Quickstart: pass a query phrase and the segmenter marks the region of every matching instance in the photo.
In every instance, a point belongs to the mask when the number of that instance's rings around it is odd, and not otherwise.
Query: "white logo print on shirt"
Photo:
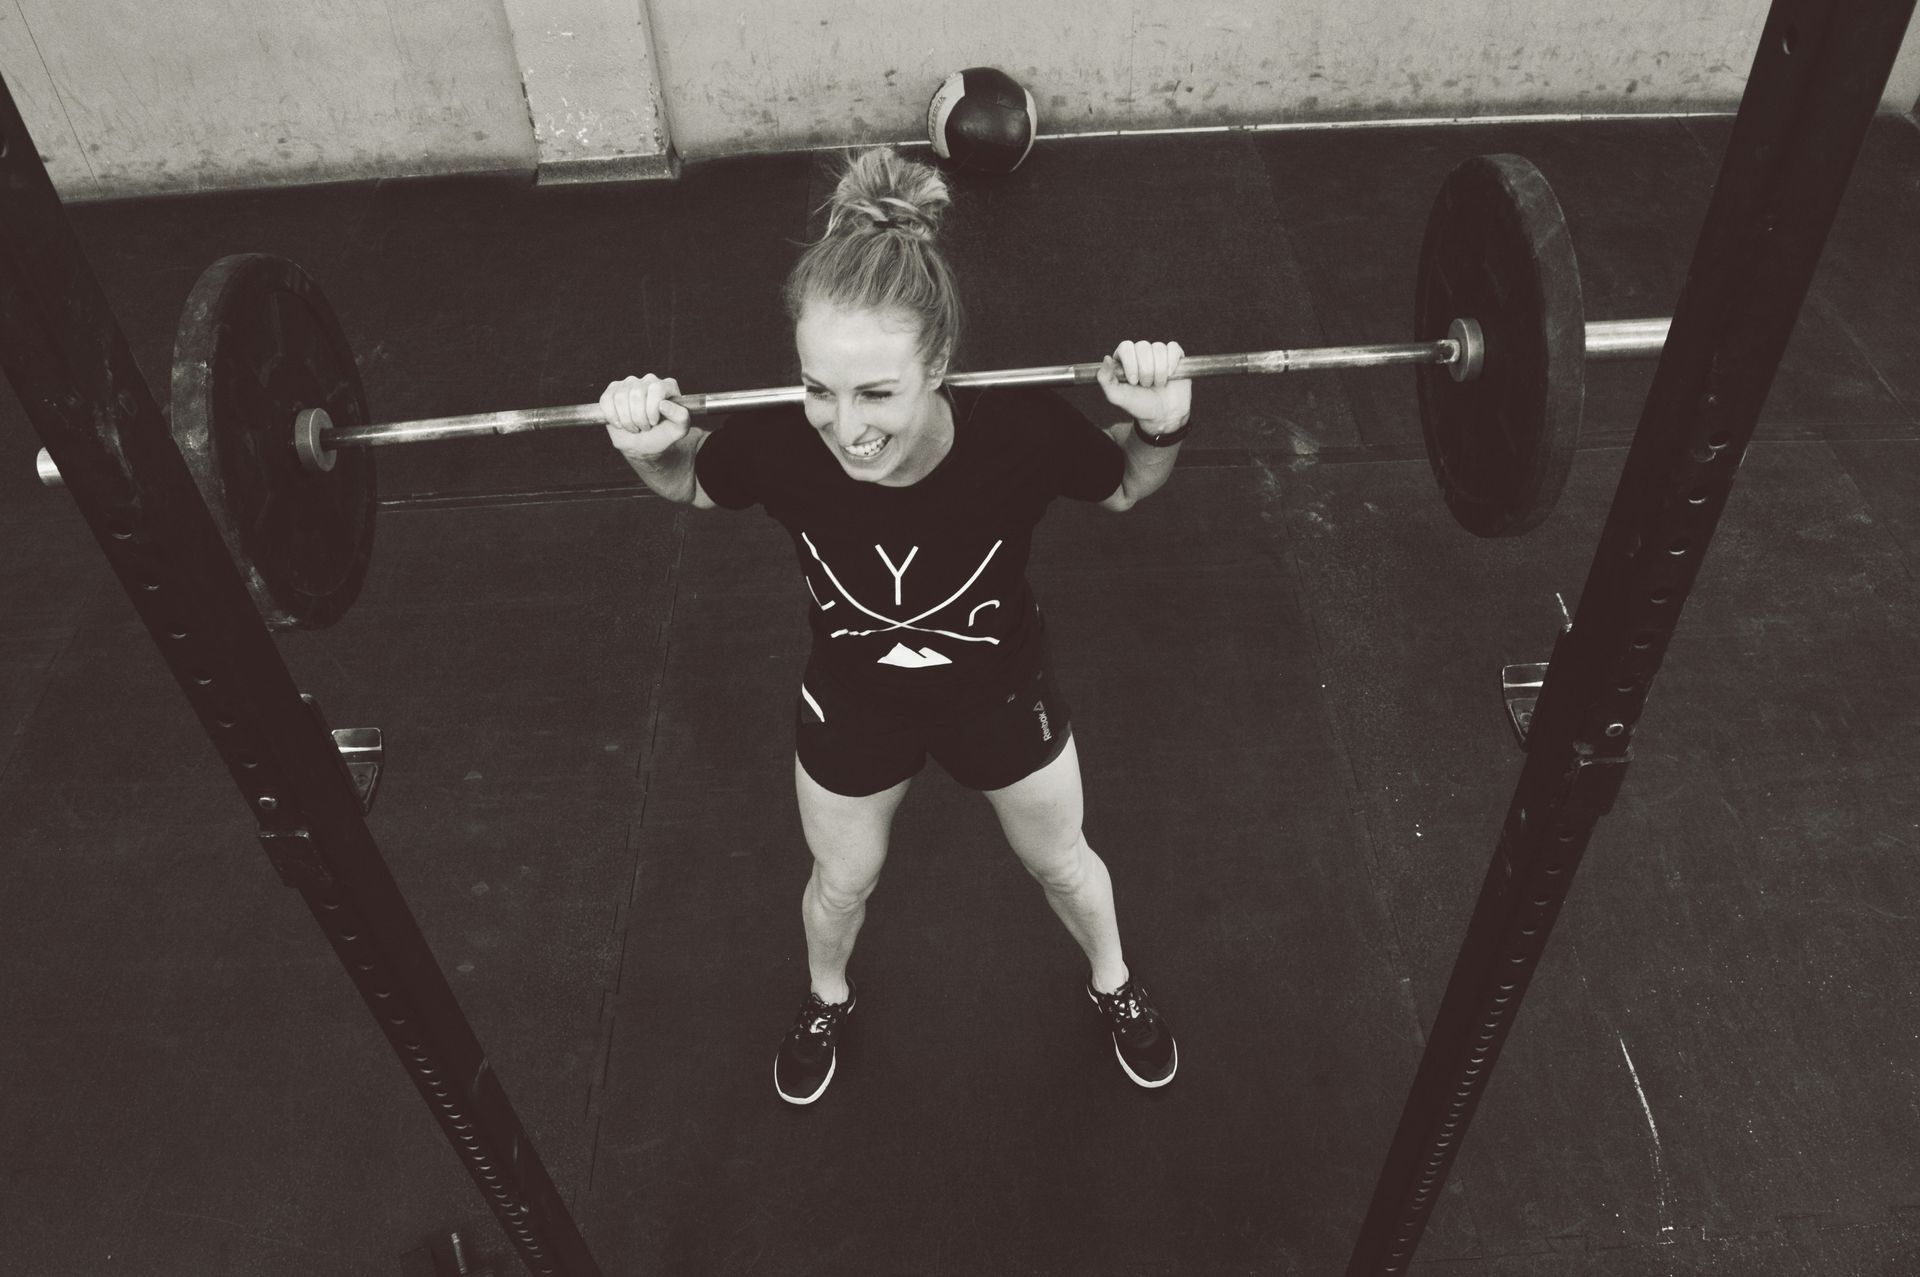
[[[833,631],[831,637],[867,637],[901,630],[936,635],[965,642],[1001,643],[996,637],[966,634],[919,624],[960,600],[985,571],[1005,542],[996,541],[964,584],[947,599],[913,617],[897,620],[862,604],[839,579],[808,535],[802,532],[802,540],[835,589],[854,609],[885,624],[869,630],[842,629]],[[951,664],[951,659],[926,646],[916,650],[898,642],[878,663],[904,668],[926,668]],[[903,606],[903,579],[921,548],[915,545],[897,566],[882,546],[873,547],[894,580],[894,606]],[[998,600],[985,600],[975,605],[967,618],[970,627],[983,609],[1000,605]],[[821,601],[809,578],[809,589],[823,612],[834,606],[836,601]]]

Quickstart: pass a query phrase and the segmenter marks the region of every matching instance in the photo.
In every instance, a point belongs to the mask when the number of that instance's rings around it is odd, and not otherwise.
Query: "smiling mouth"
[[[891,436],[883,436],[872,444],[857,447],[851,446],[843,446],[842,451],[854,460],[864,462],[870,461],[878,457],[891,441]]]

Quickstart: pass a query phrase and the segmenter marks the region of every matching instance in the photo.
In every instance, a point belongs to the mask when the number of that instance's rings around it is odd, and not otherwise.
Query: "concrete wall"
[[[670,143],[686,156],[922,137],[926,98],[948,70],[983,62],[1006,68],[1035,92],[1045,132],[1500,113],[1730,109],[1740,94],[1767,0],[1717,0],[1703,5],[1650,5],[1641,0],[1062,0],[976,0],[964,7],[868,0],[319,0],[0,0],[0,67],[63,194],[82,196],[488,169],[661,173],[671,165]],[[1889,109],[1907,111],[1920,93],[1920,36],[1910,36],[1886,98]]]
[[[635,0],[504,0],[527,100],[542,181],[586,181],[673,175],[675,162],[645,8]]]
[[[1659,5],[1622,0],[1310,0],[1060,0],[973,0],[965,6],[905,5],[895,0],[850,0],[803,6],[776,0],[649,0],[678,147],[686,155],[923,137],[925,102],[946,73],[964,66],[989,63],[1011,73],[1035,95],[1043,133],[1228,124],[1511,113],[1730,109],[1736,105],[1757,46],[1768,0]],[[1889,110],[1906,111],[1920,89],[1920,38],[1910,35],[1886,97]]]
[[[80,195],[533,166],[533,139],[505,15],[498,0],[0,0],[0,68],[62,194]]]

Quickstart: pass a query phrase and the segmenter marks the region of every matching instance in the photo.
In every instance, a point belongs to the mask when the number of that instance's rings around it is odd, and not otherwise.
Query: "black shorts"
[[[1056,760],[1070,739],[1070,710],[1055,681],[1050,657],[1045,655],[1014,688],[962,715],[945,715],[875,709],[843,694],[809,670],[796,703],[796,741],[800,763],[815,783],[842,796],[861,797],[877,794],[917,775],[929,754],[961,785],[983,791],[1003,788],[1021,780]]]

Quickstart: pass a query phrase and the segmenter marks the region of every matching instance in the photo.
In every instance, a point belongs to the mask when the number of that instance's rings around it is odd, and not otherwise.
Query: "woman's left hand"
[[[1145,426],[1158,427],[1161,434],[1175,428],[1189,415],[1191,400],[1191,380],[1172,380],[1172,372],[1184,353],[1178,342],[1121,341],[1114,352],[1104,359],[1097,379],[1108,401]]]

